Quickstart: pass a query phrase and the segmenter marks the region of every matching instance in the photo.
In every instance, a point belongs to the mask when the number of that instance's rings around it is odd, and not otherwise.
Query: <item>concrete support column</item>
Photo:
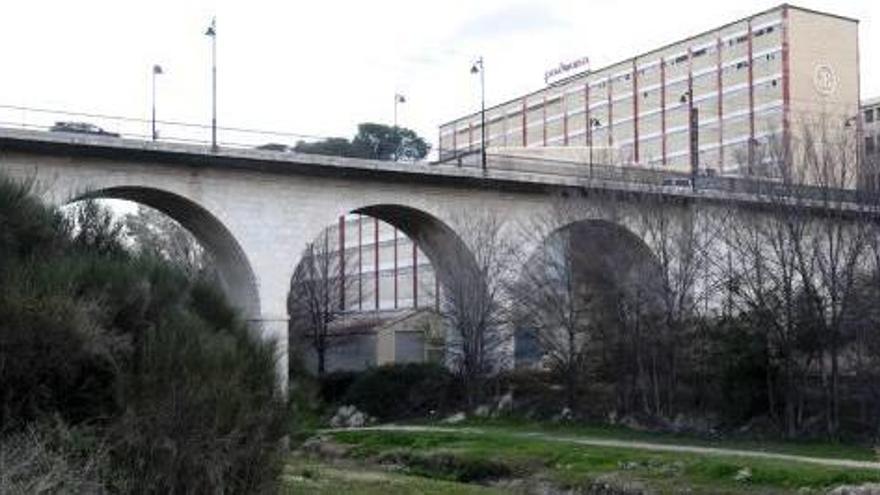
[[[259,319],[250,320],[252,328],[265,340],[274,342],[276,347],[276,353],[277,357],[276,366],[279,379],[279,385],[286,396],[288,386],[289,362],[289,349],[288,332],[289,318],[285,315],[262,315]]]

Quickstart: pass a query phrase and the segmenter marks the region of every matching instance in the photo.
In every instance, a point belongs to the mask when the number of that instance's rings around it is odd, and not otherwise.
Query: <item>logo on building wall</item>
[[[817,92],[827,96],[832,94],[836,91],[839,81],[838,77],[830,65],[824,64],[819,64],[815,66],[814,75],[814,86]]]
[[[544,79],[546,84],[552,84],[560,81],[578,72],[584,72],[589,71],[589,57],[583,57],[578,59],[567,62],[560,62],[557,66],[545,71]]]

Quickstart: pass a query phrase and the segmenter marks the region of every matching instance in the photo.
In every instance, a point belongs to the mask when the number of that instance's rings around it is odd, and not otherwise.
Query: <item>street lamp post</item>
[[[394,124],[395,130],[398,126],[398,104],[407,102],[405,96],[399,93],[395,93],[394,98]]]
[[[691,186],[692,190],[696,190],[696,182],[699,166],[699,114],[698,109],[694,107],[692,90],[690,88],[681,95],[680,102],[688,104],[689,153],[691,174]]]
[[[848,129],[855,127],[856,141],[856,161],[857,187],[866,187],[865,176],[867,172],[863,167],[867,160],[863,156],[863,152],[862,148],[864,145],[863,129],[861,116],[860,112],[854,116],[847,118],[844,123],[844,127]]]
[[[598,119],[594,118],[590,118],[588,123],[589,127],[588,131],[589,133],[589,176],[591,180],[593,177],[593,130],[597,128],[601,127],[601,123]]]
[[[151,131],[152,140],[155,141],[158,139],[158,135],[156,127],[156,81],[157,75],[163,74],[163,68],[159,65],[153,65],[152,74],[152,108]]]
[[[480,73],[481,93],[481,163],[484,173],[487,169],[486,147],[487,143],[486,136],[485,100],[485,89],[484,66],[483,57],[481,56],[472,64],[471,73],[474,74]]]
[[[210,37],[212,42],[212,151],[217,151],[217,120],[216,116],[217,112],[217,81],[216,36],[216,18],[212,18],[211,23],[205,32],[205,35]]]

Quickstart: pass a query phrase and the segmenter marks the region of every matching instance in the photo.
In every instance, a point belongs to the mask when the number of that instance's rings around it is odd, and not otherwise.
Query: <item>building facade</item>
[[[394,363],[442,361],[442,334],[439,330],[439,290],[433,267],[418,245],[394,226],[372,217],[358,214],[350,214],[341,217],[313,241],[321,253],[327,253],[331,259],[326,265],[328,270],[337,274],[330,289],[338,295],[341,314],[331,326],[332,342],[326,356],[327,371],[358,370],[373,366]],[[314,353],[306,349],[307,364],[313,368],[317,362]]]
[[[747,175],[755,164],[756,150],[774,138],[796,140],[798,124],[826,113],[843,120],[859,112],[858,20],[787,5],[780,6],[600,69],[582,73],[486,110],[486,152],[583,162],[587,161],[681,172],[701,172],[725,175]],[[481,113],[475,112],[440,126],[439,147],[441,160],[481,147]]]
[[[880,97],[863,101],[861,122],[863,139],[863,147],[866,176],[866,188],[876,191],[880,191]]]

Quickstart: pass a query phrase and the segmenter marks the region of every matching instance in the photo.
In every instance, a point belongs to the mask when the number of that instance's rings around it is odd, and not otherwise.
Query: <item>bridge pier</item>
[[[288,358],[289,347],[288,338],[288,322],[289,318],[285,315],[261,315],[260,319],[254,319],[250,320],[252,327],[262,339],[275,342],[276,352],[276,370],[279,380],[279,385],[284,394],[287,394],[288,383],[289,379]]]

